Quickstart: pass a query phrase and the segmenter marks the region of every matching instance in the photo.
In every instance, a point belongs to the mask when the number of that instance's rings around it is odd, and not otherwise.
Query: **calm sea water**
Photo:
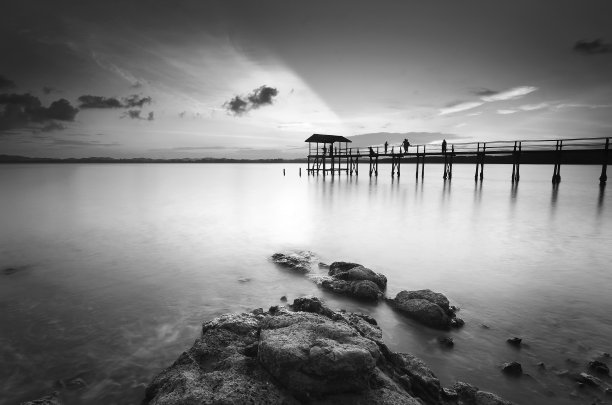
[[[306,177],[304,165],[108,164],[0,165],[0,269],[16,268],[17,272],[0,272],[0,404],[11,404],[52,392],[56,380],[80,377],[88,384],[83,390],[63,390],[66,403],[139,404],[148,381],[194,342],[202,322],[229,311],[242,311],[279,304],[279,298],[315,294],[324,298],[331,307],[369,313],[378,319],[391,349],[412,352],[426,361],[446,386],[461,379],[522,404],[579,404],[599,395],[592,389],[577,390],[573,382],[554,373],[564,369],[584,371],[588,361],[612,350],[612,252],[612,191],[598,187],[599,166],[562,167],[563,181],[556,190],[551,186],[552,166],[523,166],[520,185],[511,187],[509,166],[486,166],[484,183],[474,183],[472,165],[456,165],[452,182],[443,182],[441,165],[427,165],[425,182],[415,182],[413,166],[404,166],[402,179],[391,179],[389,166],[381,166],[379,177],[370,179],[364,166],[359,178]],[[391,311],[385,304],[364,304],[323,292],[308,279],[280,269],[267,260],[272,253],[293,249],[313,250],[326,263],[338,260],[356,261],[388,276],[390,296],[404,289],[428,288],[445,293],[466,321],[465,328],[447,333],[427,329]],[[528,376],[513,380],[500,373],[501,363],[519,360]],[[437,344],[438,336],[453,336],[456,347],[446,351]],[[511,336],[522,336],[525,345],[518,351],[504,341]]]

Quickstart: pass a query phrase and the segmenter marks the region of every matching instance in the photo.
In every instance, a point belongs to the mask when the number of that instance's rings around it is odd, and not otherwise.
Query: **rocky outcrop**
[[[433,328],[445,330],[455,327],[461,327],[464,323],[462,319],[456,317],[454,307],[450,307],[448,299],[443,294],[434,292],[430,290],[406,291],[404,290],[397,294],[394,299],[387,299],[391,306],[398,311],[424,324]]]
[[[328,273],[330,277],[321,279],[319,283],[322,288],[336,293],[350,296],[361,299],[375,301],[382,298],[387,285],[387,278],[383,275],[356,263],[344,262],[335,262],[330,265]]]
[[[374,282],[380,289],[382,291],[386,290],[387,284],[387,278],[383,274],[375,272],[359,264],[344,262],[335,262],[330,265],[328,274],[338,280],[357,281],[366,280]]]
[[[22,404],[20,405],[60,405],[62,404],[59,399],[59,392],[55,390],[52,394],[45,396],[41,398],[30,401],[20,403]]]
[[[292,270],[296,272],[305,274],[310,272],[312,263],[315,256],[314,253],[307,251],[296,251],[288,253],[276,253],[271,256],[271,260],[275,263],[282,267]]]
[[[302,403],[379,404],[458,404],[459,393],[451,389],[443,390],[438,379],[422,361],[412,355],[391,352],[382,340],[382,334],[374,319],[366,315],[332,311],[313,296],[295,300],[290,308],[274,307],[268,312],[259,309],[249,313],[224,315],[204,324],[200,338],[169,367],[160,373],[147,388],[143,404],[239,403],[296,404]],[[461,402],[465,404],[475,404],[479,392],[476,387],[470,401]]]

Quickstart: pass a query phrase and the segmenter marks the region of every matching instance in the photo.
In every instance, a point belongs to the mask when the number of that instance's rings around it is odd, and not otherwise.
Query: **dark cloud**
[[[142,116],[141,115],[141,110],[128,110],[123,114],[121,118],[126,118],[144,120],[153,121],[154,119],[154,112],[152,111],[148,113],[146,118]]]
[[[138,95],[131,95],[131,96],[124,98],[124,103],[123,103],[126,108],[132,108],[136,107],[141,108],[146,104],[150,104],[152,102],[152,98],[147,96],[143,97],[142,97]]]
[[[592,41],[579,40],[574,46],[573,50],[580,53],[587,54],[593,54],[612,53],[612,44],[608,43],[604,43],[602,39],[596,39]]]
[[[7,78],[2,75],[0,75],[0,89],[7,90],[15,88],[16,86],[15,82]]]
[[[264,85],[256,89],[246,96],[236,96],[222,106],[231,114],[239,116],[244,114],[253,109],[256,109],[262,106],[273,104],[273,97],[278,96],[278,89]]]
[[[152,98],[148,96],[131,95],[122,99],[112,97],[108,97],[89,95],[83,95],[78,98],[81,108],[97,108],[101,109],[108,108],[142,108],[145,104],[149,104],[152,102]]]
[[[273,102],[273,97],[278,96],[278,89],[270,87],[264,85],[253,91],[248,97],[248,99],[252,106],[252,108],[259,108],[260,106],[272,104]]]
[[[482,97],[492,96],[497,94],[500,92],[493,90],[492,90],[485,88],[478,88],[480,89],[471,90],[472,94]]]
[[[234,98],[224,104],[223,107],[227,109],[231,113],[235,115],[242,115],[248,111],[248,102],[244,100],[239,96],[235,96]]]
[[[71,105],[66,99],[61,99],[51,103],[49,107],[46,112],[47,119],[53,119],[65,121],[73,121],[75,117],[79,110]]]
[[[109,98],[101,96],[87,95],[83,95],[78,98],[79,103],[80,103],[79,107],[84,109],[95,108],[122,108],[123,104],[117,98],[109,97]]]
[[[41,130],[43,132],[47,132],[60,131],[65,129],[66,128],[63,124],[53,121],[51,121],[42,127]]]
[[[25,94],[0,94],[0,130],[12,129],[25,127],[32,123],[42,123],[50,120],[73,121],[79,110],[71,105],[66,99],[55,100],[48,108],[43,106],[38,98],[27,93]]]

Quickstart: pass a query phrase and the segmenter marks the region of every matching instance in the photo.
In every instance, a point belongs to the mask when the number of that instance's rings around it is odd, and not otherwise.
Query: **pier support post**
[[[476,182],[478,180],[479,170],[479,161],[480,147],[480,143],[477,143],[476,160],[475,174],[474,178]]]
[[[451,153],[449,161],[448,174],[448,179],[451,180],[452,178],[452,173],[454,153],[454,145],[452,145],[451,148]]]
[[[416,158],[416,177],[417,181],[419,177],[419,156],[420,158],[419,150],[419,145],[417,145]]]
[[[392,174],[391,172],[392,177],[394,177],[396,170],[397,172],[397,176],[400,177],[400,155],[392,155]]]
[[[557,184],[561,182],[560,170],[561,156],[562,146],[562,142],[563,141],[560,140],[556,141],[555,158],[554,173],[553,171],[552,182],[553,184]]]
[[[444,160],[444,168],[443,179],[446,180],[448,175],[448,167],[447,156],[447,152],[445,151],[443,152]]]
[[[421,166],[421,179],[424,180],[424,173],[425,163],[426,149],[426,145],[423,145],[423,152]]]
[[[513,183],[518,182],[520,178],[520,173],[519,175],[520,167],[521,142],[516,140],[514,144],[513,157],[512,182]]]
[[[481,166],[480,173],[479,177],[481,182],[483,180],[484,170],[484,163],[486,151],[486,143],[483,143],[483,146],[480,158],[480,164]]]
[[[607,161],[609,148],[609,144],[610,138],[606,138],[605,146],[603,154],[602,170],[601,173],[599,180],[600,180],[600,185],[605,185],[607,180],[607,173],[606,175],[607,167]]]

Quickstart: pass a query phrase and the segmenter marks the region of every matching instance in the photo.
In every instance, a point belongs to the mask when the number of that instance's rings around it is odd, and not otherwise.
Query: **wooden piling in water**
[[[600,181],[600,185],[605,185],[607,180],[607,163],[609,148],[609,143],[610,139],[606,138],[603,155],[602,169],[601,174],[599,179]]]
[[[478,159],[480,151],[480,143],[477,143],[476,159],[476,163],[474,180],[476,181],[478,180],[479,170],[479,163]]]
[[[561,159],[561,154],[563,145],[563,141],[561,140],[557,140],[556,142],[555,155],[555,162],[553,175],[552,179],[552,183],[555,184],[559,184],[561,181],[560,171]]]
[[[423,181],[424,179],[424,173],[425,163],[426,149],[426,145],[423,145],[423,152],[421,166],[421,177]]]
[[[417,145],[416,158],[416,178],[418,181],[419,175],[419,145]]]

